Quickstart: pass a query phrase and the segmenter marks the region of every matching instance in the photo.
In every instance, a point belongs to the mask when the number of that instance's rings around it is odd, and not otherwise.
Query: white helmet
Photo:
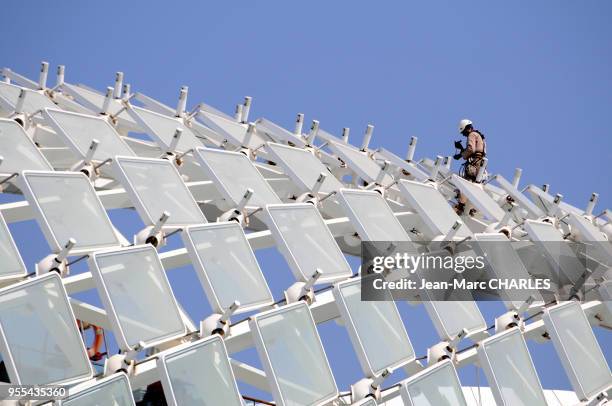
[[[472,121],[468,119],[462,119],[459,123],[459,129],[460,133],[462,133],[468,125],[472,125]]]

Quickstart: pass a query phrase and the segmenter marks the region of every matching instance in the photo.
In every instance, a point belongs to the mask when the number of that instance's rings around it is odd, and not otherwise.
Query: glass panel
[[[311,405],[332,398],[337,392],[337,388],[309,310],[305,304],[300,304],[269,313],[261,316],[255,316],[254,320],[261,336],[262,345],[265,349],[265,357],[270,366],[284,404],[289,405]],[[263,351],[259,353],[264,356]]]
[[[169,211],[170,217],[164,226],[180,226],[188,224],[199,224],[208,222],[178,172],[169,161],[153,159],[120,159],[114,161],[128,182],[125,186],[130,187],[137,196],[141,206],[141,216],[146,223],[155,224],[165,211]]]
[[[361,236],[363,240],[372,241],[411,241],[405,230],[396,218],[383,197],[377,192],[341,190],[340,194],[345,203],[360,229],[358,232]]]
[[[193,262],[196,266],[201,281],[204,286],[212,291],[216,310],[227,309],[236,299],[241,303],[240,309],[272,303],[273,298],[249,244],[240,225],[234,221],[229,223],[213,224],[187,229],[187,237],[186,246],[196,257]]]
[[[7,277],[14,275],[26,274],[26,269],[8,228],[0,212],[0,278]]]
[[[298,136],[271,121],[264,118],[257,119],[256,126],[257,132],[263,136],[264,135],[268,137],[276,142],[283,142],[290,143],[290,145],[295,145],[301,147],[303,147],[307,144]]]
[[[278,244],[284,245],[289,252],[284,254],[286,259],[295,271],[297,271],[303,280],[309,279],[318,267],[324,274],[317,280],[320,282],[351,276],[352,272],[345,258],[316,208],[310,204],[289,204],[281,206],[269,206],[268,211]]]
[[[225,198],[229,200],[230,204],[237,206],[246,192],[247,188],[253,189],[254,193],[248,204],[249,207],[263,207],[267,204],[278,204],[283,203],[250,160],[244,154],[201,148],[197,150],[196,156],[209,172],[223,193]]]
[[[463,179],[456,175],[452,175],[452,180],[455,186],[460,189],[461,193],[467,197],[471,203],[489,219],[493,221],[501,221],[505,214],[504,211],[491,196],[490,196],[478,185]]]
[[[79,103],[83,104],[97,114],[104,104],[105,96],[99,93],[81,87],[68,84],[62,85],[66,87],[71,94],[75,94]],[[112,98],[108,111],[111,115],[116,116],[116,113],[124,107],[121,102]],[[131,123],[136,124],[132,118],[128,115],[126,111],[122,111],[118,117]]]
[[[320,174],[324,173],[328,175],[320,188],[320,192],[327,193],[338,190],[343,187],[342,183],[310,152],[306,150],[278,144],[269,143],[267,148],[276,159],[276,161],[293,181],[298,184],[303,191],[312,191]]]
[[[521,406],[535,406],[539,405],[546,406],[547,404],[523,337],[518,329],[514,329],[481,342],[480,350],[487,359],[480,364],[488,371],[489,384],[502,400],[504,405]]]
[[[170,286],[156,252],[152,246],[142,246],[113,252],[94,254],[94,274],[102,284],[98,283],[100,294],[106,297],[115,312],[109,312],[109,316],[116,316],[116,322],[125,337],[125,344],[132,347],[142,341],[148,343],[183,334],[185,330],[183,322]]]
[[[399,184],[404,196],[412,207],[416,210],[419,215],[430,229],[431,237],[439,235],[446,235],[453,225],[459,218],[444,197],[438,190],[428,185],[402,180]],[[464,238],[472,234],[466,225],[462,225],[455,236],[460,238]]]
[[[71,173],[55,173],[25,172],[24,178],[31,191],[32,196],[28,196],[28,202],[39,209],[47,224],[41,224],[41,227],[46,228],[53,237],[55,242],[48,241],[55,248],[63,247],[71,237],[76,240],[75,250],[92,250],[107,247],[120,245],[118,238],[105,211],[90,182],[83,174]]]
[[[54,170],[42,155],[35,145],[28,136],[21,126],[12,120],[4,120],[0,119],[0,155],[4,158],[0,165],[0,173],[12,173],[19,172],[23,170]]]
[[[415,354],[399,313],[391,297],[386,301],[361,301],[361,280],[348,283],[340,285],[339,290],[342,300],[359,341],[363,347],[364,355],[368,360],[372,371],[377,375],[388,367],[397,367],[405,364],[414,359]]]
[[[65,382],[91,377],[92,372],[91,367],[59,276],[52,274],[27,281],[0,291],[0,323],[20,380],[13,384],[45,384]],[[4,352],[5,362],[9,356]]]
[[[217,337],[194,343],[187,347],[162,357],[170,387],[165,395],[168,400],[172,394],[176,405],[201,405],[206,406],[229,405],[242,406],[242,404],[231,369],[225,348],[221,340]]]
[[[426,309],[432,318],[436,318],[440,324],[443,331],[439,331],[441,338],[448,339],[456,337],[463,328],[467,329],[468,333],[479,331],[486,329],[486,323],[477,305],[474,301],[465,300],[461,301],[438,301],[432,300],[424,302]]]
[[[24,89],[26,93],[22,111],[23,113],[31,114],[41,109],[48,108],[57,108],[57,106],[48,98],[42,94],[32,90]],[[2,97],[14,107],[17,105],[20,93],[23,88],[2,82],[0,82],[0,97]]]
[[[401,393],[403,401],[409,406],[467,406],[459,381],[452,363],[448,362],[429,368],[422,373],[410,379],[402,386]]]
[[[190,149],[200,147],[203,145],[198,139],[194,132],[183,124],[180,119],[166,116],[144,109],[136,107],[131,107],[141,120],[147,125],[154,134],[149,134],[155,136],[162,143],[165,148],[169,148],[177,128],[181,128],[183,131],[176,148],[177,151],[184,152]]]
[[[372,159],[368,157],[365,153],[351,147],[338,143],[330,143],[329,146],[335,153],[339,155],[342,160],[346,162],[350,169],[354,170],[358,175],[368,182],[372,182],[376,181],[381,171],[381,167]],[[393,178],[387,174],[385,174],[381,183],[379,184],[386,185],[393,183]]]
[[[523,208],[528,211],[530,216],[536,218],[540,217],[544,215],[543,211],[539,208],[532,202],[522,193],[516,189],[513,185],[500,175],[496,175],[494,178],[501,187]]]
[[[109,158],[113,158],[117,155],[134,156],[133,151],[121,140],[119,135],[115,130],[105,119],[56,110],[47,110],[46,112],[54,123],[57,130],[68,138],[69,142],[80,155],[84,158],[94,138],[100,142],[93,158],[96,161],[103,161]]]
[[[253,149],[257,148],[265,142],[256,132],[252,135],[249,145],[244,145],[247,129],[248,128],[246,124],[241,124],[217,115],[201,111],[198,117],[209,127],[218,133],[224,135],[230,143],[236,146],[244,146]]]
[[[102,382],[73,395],[61,402],[61,406],[131,406],[135,405],[127,377],[123,374],[119,374],[114,378]]]
[[[429,175],[425,172],[417,167],[413,162],[408,162],[396,155],[390,151],[384,148],[380,148],[375,155],[376,159],[388,160],[394,165],[406,171],[411,176],[420,181],[425,181],[429,179]]]
[[[553,343],[559,355],[567,360],[566,372],[573,377],[572,381],[577,381],[586,397],[593,396],[612,385],[612,375],[590,325],[579,303],[574,302],[557,306],[547,310],[548,316],[544,318],[545,323],[556,337],[553,337]]]

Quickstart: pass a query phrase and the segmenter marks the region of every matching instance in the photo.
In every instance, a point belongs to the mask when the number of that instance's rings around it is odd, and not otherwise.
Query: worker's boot
[[[465,207],[465,203],[458,202],[454,207],[454,209],[457,215],[462,215],[464,212]]]

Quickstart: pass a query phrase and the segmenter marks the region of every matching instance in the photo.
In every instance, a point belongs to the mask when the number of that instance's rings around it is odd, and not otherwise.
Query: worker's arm
[[[467,147],[463,150],[461,154],[464,159],[468,159],[474,152],[476,148],[476,139],[477,135],[475,132],[471,132],[468,136],[467,143]]]

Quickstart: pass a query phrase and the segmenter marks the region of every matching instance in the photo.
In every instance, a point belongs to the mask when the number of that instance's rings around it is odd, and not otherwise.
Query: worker
[[[463,158],[465,161],[462,165],[459,173],[461,177],[472,182],[476,182],[478,173],[483,163],[483,159],[486,155],[486,144],[484,135],[479,131],[474,129],[472,121],[468,119],[462,119],[459,123],[459,130],[462,135],[467,138],[467,146],[464,148],[461,141],[455,141],[455,147],[460,151],[452,157],[456,160]],[[458,193],[458,203],[455,207],[456,212],[461,215],[464,211],[467,200],[462,194]]]

